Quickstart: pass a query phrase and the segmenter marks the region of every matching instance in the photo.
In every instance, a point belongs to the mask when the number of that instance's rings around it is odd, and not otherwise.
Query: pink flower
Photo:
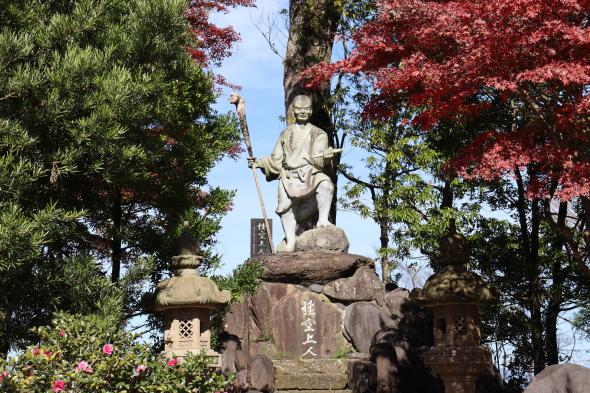
[[[31,351],[31,353],[33,356],[37,356],[37,355],[41,354],[41,351],[39,347],[35,346]]]
[[[91,374],[93,371],[92,367],[85,361],[80,361],[76,367],[76,371],[82,371],[86,373]]]
[[[173,367],[177,365],[178,361],[178,359],[176,358],[172,358],[174,359],[170,359],[167,363],[167,366]]]
[[[60,392],[64,390],[65,388],[65,382],[62,380],[57,380],[52,382],[52,388],[53,392]]]
[[[3,371],[0,375],[0,382],[1,382],[6,378],[10,375],[9,374],[7,371]]]
[[[44,351],[43,354],[44,355],[46,359],[51,360],[52,358],[53,353],[50,351]]]
[[[107,342],[102,348],[102,352],[107,355],[109,356],[112,355],[113,351],[114,348],[112,344],[108,344]]]
[[[139,374],[146,370],[148,366],[141,364],[137,366],[135,370]]]
[[[62,329],[61,331],[60,329],[59,335],[62,337],[66,336],[65,335],[65,331]]]

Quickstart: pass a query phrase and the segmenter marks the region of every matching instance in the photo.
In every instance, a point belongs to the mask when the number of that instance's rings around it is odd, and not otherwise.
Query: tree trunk
[[[539,206],[540,200],[534,199],[531,203],[531,248],[529,256],[530,278],[530,303],[532,342],[534,361],[534,371],[535,375],[542,371],[545,367],[545,356],[544,333],[542,315],[542,291],[538,259],[539,247],[540,211]]]
[[[294,97],[301,94],[311,95],[313,102],[313,112],[310,122],[328,133],[330,145],[334,146],[337,139],[336,132],[332,119],[332,107],[330,91],[330,84],[326,83],[316,90],[308,92],[298,75],[306,68],[321,62],[330,62],[335,34],[342,15],[342,7],[337,0],[290,0],[289,11],[289,34],[284,62],[284,101],[287,124],[292,124],[294,120],[291,108],[291,103]],[[335,189],[330,215],[331,222],[335,223],[336,217],[337,185],[337,169],[340,159],[340,155],[335,155],[333,165],[328,174],[333,182]]]
[[[114,199],[112,209],[113,230],[112,245],[112,282],[118,282],[120,277],[121,264],[122,258],[121,224],[122,214],[122,198],[120,189],[117,189],[114,194]]]
[[[540,221],[539,200],[535,198],[531,203],[531,228],[529,233],[528,226],[525,189],[521,173],[519,169],[515,168],[518,195],[516,208],[517,208],[521,236],[521,246],[524,254],[528,272],[527,278],[528,284],[528,305],[530,316],[530,324],[533,364],[535,375],[544,369],[545,365],[545,348],[544,344],[541,293],[541,287],[540,274],[538,262]]]
[[[388,230],[389,228],[387,221],[380,220],[379,224],[380,228],[380,247],[382,275],[382,280],[384,284],[390,282],[389,254],[388,252],[389,242]]]
[[[444,187],[442,191],[440,209],[447,208],[452,208],[454,197],[453,189],[452,188],[451,183],[452,179],[447,179],[446,178]]]
[[[561,261],[558,259],[553,261],[552,270],[552,284],[550,289],[545,321],[545,341],[546,347],[547,365],[559,364],[559,353],[557,339],[557,320],[559,315],[562,299],[564,277],[561,265]],[[567,203],[561,203],[558,210],[557,226],[564,227],[567,213]],[[551,245],[555,253],[561,253],[565,242],[562,235],[558,234],[558,239]]]

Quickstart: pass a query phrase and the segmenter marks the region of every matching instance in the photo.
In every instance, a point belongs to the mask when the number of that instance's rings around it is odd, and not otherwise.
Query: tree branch
[[[357,178],[350,174],[340,167],[336,170],[340,173],[346,178],[350,181],[354,182],[355,183],[363,185],[368,188],[371,189],[382,189],[383,187],[373,184],[367,182]]]
[[[16,97],[16,93],[10,93],[4,96],[5,97],[0,97],[0,101],[3,101],[13,97]]]
[[[545,208],[544,221],[549,225],[560,233],[565,239],[568,247],[580,271],[585,278],[590,282],[590,268],[586,263],[579,248],[579,244],[574,240],[574,235],[573,231],[564,225],[560,226],[553,220],[551,213],[549,210],[549,204],[546,204]]]

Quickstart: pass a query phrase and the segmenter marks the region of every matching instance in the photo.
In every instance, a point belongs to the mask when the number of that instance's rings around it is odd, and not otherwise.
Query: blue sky
[[[256,29],[255,22],[259,20],[259,15],[276,14],[280,9],[288,7],[288,0],[258,0],[256,9],[235,9],[227,15],[216,16],[214,20],[220,25],[232,25],[240,34],[242,38],[233,54],[217,72],[223,75],[232,83],[242,86],[240,93],[246,100],[246,112],[255,156],[262,157],[270,153],[283,126],[278,117],[284,115],[282,81],[283,71],[281,58],[272,52],[261,33]],[[219,243],[216,250],[221,254],[224,265],[220,273],[225,273],[230,271],[249,257],[250,219],[262,217],[252,172],[247,168],[245,152],[237,162],[227,159],[215,167],[209,178],[212,185],[236,190],[233,209],[222,221],[223,228],[218,236]],[[351,243],[350,252],[375,258],[379,243],[378,227],[369,219],[363,219],[357,214],[349,212],[339,211],[337,218],[338,225],[345,230]],[[269,217],[273,219],[273,235],[275,244],[282,240],[283,234],[279,218],[275,213],[277,194],[277,182],[267,183],[259,171],[259,176]],[[229,104],[229,90],[219,97],[216,109],[221,112],[234,111],[234,106]],[[360,164],[360,152],[348,150],[345,157],[346,162]]]

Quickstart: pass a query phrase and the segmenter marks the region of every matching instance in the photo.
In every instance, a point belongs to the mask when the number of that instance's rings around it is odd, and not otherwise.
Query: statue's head
[[[312,113],[312,101],[310,97],[305,95],[298,95],[293,99],[292,103],[292,107],[295,118],[298,123],[307,123]]]

